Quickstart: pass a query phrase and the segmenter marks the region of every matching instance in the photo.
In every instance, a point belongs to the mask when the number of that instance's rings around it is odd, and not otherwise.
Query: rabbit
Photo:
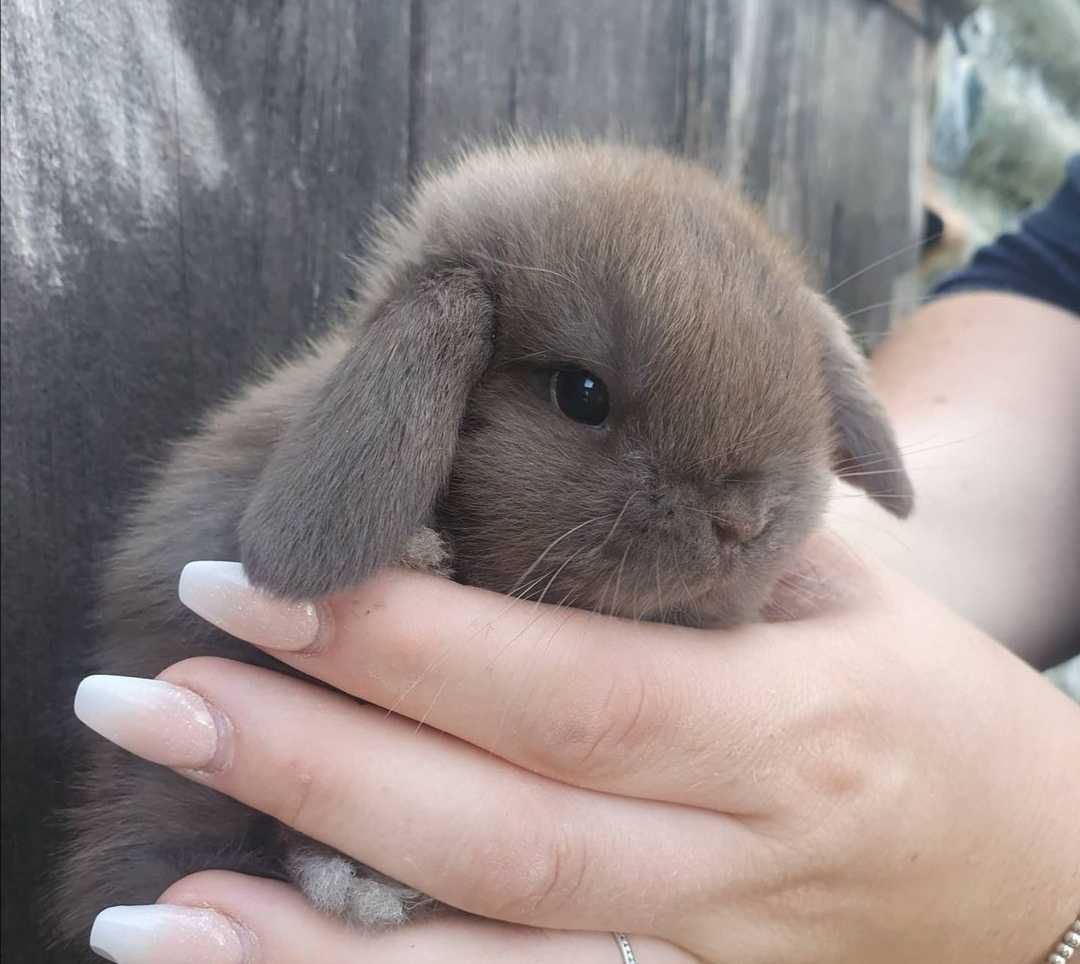
[[[885,413],[868,386],[865,366],[840,317],[812,287],[803,264],[739,195],[705,168],[656,150],[581,141],[515,141],[468,151],[421,181],[402,215],[384,216],[340,324],[303,353],[210,414],[194,437],[180,442],[137,506],[106,570],[101,612],[104,640],[94,660],[99,672],[151,677],[185,656],[211,654],[281,669],[269,656],[204,624],[177,601],[181,567],[195,559],[240,560],[253,584],[289,600],[311,599],[356,584],[381,567],[400,563],[522,598],[546,599],[622,617],[704,627],[726,627],[757,618],[785,562],[821,519],[832,473],[847,477],[898,517],[912,510],[913,493]],[[242,805],[95,739],[56,898],[62,936],[84,936],[96,912],[109,905],[152,902],[176,878],[211,867],[291,879],[321,908],[362,926],[396,925],[433,903],[420,893],[296,835]]]

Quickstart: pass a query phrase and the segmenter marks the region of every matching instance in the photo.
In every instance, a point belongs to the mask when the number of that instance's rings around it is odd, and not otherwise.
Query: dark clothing
[[[1014,232],[1003,234],[990,244],[978,250],[966,266],[945,278],[934,287],[933,295],[941,295],[961,291],[996,290],[1029,296],[1080,314],[1080,155],[1074,155],[1066,165],[1066,181],[1047,204],[1024,217],[1019,228]]]

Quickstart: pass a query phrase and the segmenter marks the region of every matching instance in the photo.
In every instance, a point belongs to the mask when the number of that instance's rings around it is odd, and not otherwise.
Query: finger
[[[743,813],[757,812],[770,802],[770,781],[745,778],[775,757],[785,728],[797,729],[803,700],[815,698],[814,673],[828,674],[810,658],[832,631],[828,618],[808,619],[796,626],[757,626],[723,634],[599,617],[595,614],[520,601],[417,574],[393,573],[316,605],[286,604],[249,589],[235,564],[195,563],[186,568],[180,593],[189,605],[233,634],[273,651],[277,658],[345,692],[454,735],[532,771],[578,786],[617,794]],[[833,556],[805,564],[798,579],[785,579],[784,606],[821,595],[835,583],[824,575],[852,562],[826,546]]]
[[[91,942],[95,950],[122,964],[281,964],[378,962],[382,964],[471,964],[476,961],[499,961],[508,964],[549,964],[554,960],[617,964],[620,955],[610,934],[542,931],[454,914],[417,922],[409,927],[381,933],[363,933],[316,911],[295,889],[279,882],[212,870],[188,877],[171,886],[154,906],[130,908],[109,908],[96,921]],[[654,939],[633,938],[634,947],[651,964],[692,964],[692,958],[680,949]]]
[[[615,797],[564,786],[514,766],[462,742],[299,679],[230,661],[200,657],[169,668],[158,681],[92,676],[80,686],[76,712],[88,725],[129,749],[229,795],[444,902],[487,917],[546,927],[679,933],[673,914],[686,914],[725,872],[743,880],[753,868],[750,834],[735,821],[707,811]]]

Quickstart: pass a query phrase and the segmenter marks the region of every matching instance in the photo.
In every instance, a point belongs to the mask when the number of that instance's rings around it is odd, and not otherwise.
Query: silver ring
[[[623,964],[637,964],[637,960],[631,945],[628,935],[613,932],[612,936],[619,949],[622,959]]]

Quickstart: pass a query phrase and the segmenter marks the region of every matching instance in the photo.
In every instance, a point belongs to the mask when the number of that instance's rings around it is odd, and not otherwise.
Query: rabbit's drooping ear
[[[460,269],[428,273],[411,286],[406,294],[387,304],[369,323],[302,412],[298,413],[270,456],[239,526],[241,559],[252,582],[276,594],[297,599],[322,595],[355,583],[400,558],[408,538],[431,520],[433,507],[448,479],[459,429],[470,393],[488,364],[493,350],[494,319],[490,298],[473,274]]]
[[[838,476],[858,487],[894,515],[904,519],[911,511],[914,503],[914,493],[885,410],[870,389],[865,361],[852,340],[844,321],[823,300],[819,299],[825,337],[823,371],[833,410],[833,424],[835,436],[834,468]]]

